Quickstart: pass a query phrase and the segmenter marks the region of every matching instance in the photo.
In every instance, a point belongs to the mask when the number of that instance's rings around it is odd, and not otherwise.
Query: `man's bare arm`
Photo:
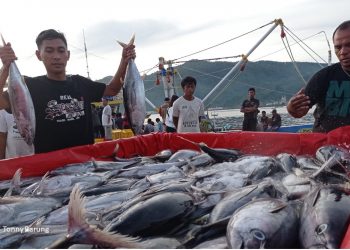
[[[179,118],[174,116],[173,117],[173,122],[175,126],[176,130],[178,127],[178,122]]]

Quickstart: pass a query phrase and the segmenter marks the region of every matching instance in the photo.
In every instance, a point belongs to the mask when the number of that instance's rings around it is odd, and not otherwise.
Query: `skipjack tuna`
[[[350,155],[347,150],[334,145],[327,145],[318,149],[315,158],[307,155],[294,155],[282,153],[274,157],[259,155],[245,155],[238,149],[211,148],[199,142],[200,151],[184,149],[174,152],[168,149],[149,157],[135,157],[128,159],[114,157],[114,161],[91,161],[67,165],[49,172],[40,180],[33,178],[25,178],[21,180],[21,170],[17,171],[12,180],[0,182],[0,192],[5,195],[0,201],[1,216],[0,221],[0,248],[66,248],[70,247],[135,248],[302,248],[339,248],[348,224],[350,200],[349,174]]]
[[[36,121],[35,120],[35,114],[33,102],[27,86],[15,62],[11,62],[9,70],[9,74],[8,91],[11,108],[12,113],[14,117],[18,130],[20,134],[24,139],[28,145],[32,145],[34,141]],[[1,34],[2,41],[5,46],[4,39]]]
[[[144,83],[141,77],[137,67],[134,61],[134,59],[130,59],[127,68],[123,86],[123,94],[124,106],[126,111],[126,115],[129,121],[129,123],[134,134],[137,135],[142,133],[142,128],[146,114],[145,94]],[[135,35],[133,35],[128,45],[132,45],[135,39]],[[127,46],[126,44],[118,41],[119,44],[123,47]]]

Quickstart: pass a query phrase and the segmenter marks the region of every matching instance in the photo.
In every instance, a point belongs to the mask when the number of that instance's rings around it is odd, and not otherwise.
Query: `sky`
[[[35,38],[44,29],[57,29],[66,35],[71,56],[67,68],[67,73],[87,76],[87,64],[91,79],[96,80],[115,73],[120,61],[122,49],[116,40],[127,42],[134,33],[137,57],[135,61],[140,71],[149,74],[157,70],[158,57],[163,57],[167,60],[185,61],[195,59],[209,59],[247,54],[253,47],[273,26],[271,22],[280,18],[287,29],[287,40],[295,60],[315,62],[328,62],[328,38],[332,53],[332,63],[337,62],[332,45],[332,33],[339,24],[349,18],[350,0],[292,0],[288,1],[274,0],[200,0],[182,0],[172,1],[149,0],[145,1],[139,0],[118,1],[114,0],[62,0],[58,1],[44,0],[12,0],[2,2],[0,17],[0,31],[7,42],[11,42],[18,59],[17,63],[22,75],[34,76],[46,74],[44,67],[35,56],[36,45]],[[291,61],[280,37],[281,29],[279,25],[266,38],[247,58],[251,61],[263,60],[282,61]],[[294,42],[298,39],[303,40],[306,48],[310,49],[309,54]],[[87,51],[87,63],[84,50],[84,35]],[[229,40],[233,40],[218,46],[214,46]],[[231,58],[227,61],[235,61],[240,60]],[[252,33],[238,37],[248,32]]]

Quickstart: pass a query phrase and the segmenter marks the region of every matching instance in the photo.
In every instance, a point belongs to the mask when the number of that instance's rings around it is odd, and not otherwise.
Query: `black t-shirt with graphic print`
[[[311,101],[310,107],[316,104],[316,108],[314,112],[315,121],[313,131],[316,132],[328,132],[341,126],[350,125],[350,77],[343,70],[339,62],[321,70],[312,77],[305,88],[305,94],[309,96]]]
[[[100,101],[106,86],[105,84],[91,81],[90,79],[77,75],[67,76],[67,81],[57,81],[49,79],[45,76],[32,77],[24,77],[33,101],[36,119],[36,128],[34,144],[35,146],[35,153],[47,152],[74,146],[90,144],[94,142],[91,112],[91,102]]]

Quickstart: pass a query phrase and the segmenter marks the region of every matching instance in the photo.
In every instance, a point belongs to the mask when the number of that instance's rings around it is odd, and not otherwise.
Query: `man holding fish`
[[[117,71],[109,84],[99,83],[78,75],[66,75],[66,67],[70,54],[64,34],[52,29],[41,31],[36,40],[37,46],[36,55],[39,61],[42,61],[46,70],[46,75],[35,77],[25,77],[24,80],[28,88],[33,104],[35,112],[35,135],[34,139],[35,153],[41,153],[65,148],[74,146],[90,144],[94,142],[90,103],[96,101],[100,101],[103,96],[113,96],[117,94],[122,87],[122,80],[125,76],[126,71],[129,60],[136,57],[135,48],[134,44],[129,44],[123,48],[122,57]],[[5,43],[0,49],[0,57],[3,64],[0,74],[0,109],[13,109],[15,105],[24,105],[20,102],[10,105],[9,93],[3,91],[7,79],[10,73],[10,66],[17,58],[12,48],[10,43]]]

